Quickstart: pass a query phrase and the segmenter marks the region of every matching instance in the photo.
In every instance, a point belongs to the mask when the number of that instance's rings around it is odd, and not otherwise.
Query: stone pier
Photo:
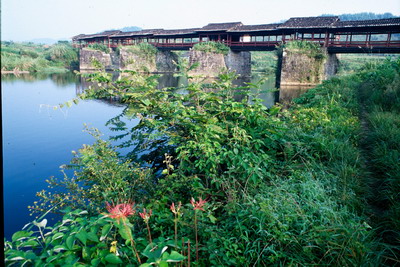
[[[244,77],[251,77],[251,56],[250,52],[237,52],[230,50],[227,55],[225,55],[218,53],[207,52],[197,51],[193,49],[189,51],[189,63],[190,65],[198,63],[198,67],[190,72],[191,75],[202,75],[208,77],[215,77],[222,72],[227,70],[236,72],[239,76]]]
[[[314,53],[310,51],[299,50],[291,49],[292,50],[283,49],[278,58],[277,79],[277,87],[299,85],[316,85],[336,74],[338,66],[338,60],[336,54],[329,54],[324,48],[318,53]]]

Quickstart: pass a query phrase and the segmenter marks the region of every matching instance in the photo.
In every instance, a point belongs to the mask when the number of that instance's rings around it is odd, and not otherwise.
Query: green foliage
[[[236,88],[232,82],[235,77],[232,73],[221,74],[218,80],[208,83],[190,82],[183,92],[169,88],[157,89],[156,77],[125,71],[129,75],[113,82],[110,75],[103,73],[90,75],[92,80],[100,84],[100,88],[86,91],[80,98],[116,98],[128,105],[123,114],[111,119],[108,124],[119,134],[113,138],[122,141],[122,146],[131,148],[132,152],[123,158],[95,132],[96,142],[93,146],[85,146],[77,153],[69,167],[74,169],[74,177],[50,181],[51,186],[63,188],[58,192],[42,192],[38,209],[55,211],[61,205],[89,211],[87,217],[72,222],[82,224],[75,228],[66,228],[63,237],[58,230],[45,237],[61,241],[33,251],[23,249],[18,240],[26,235],[29,242],[33,233],[19,231],[8,245],[5,255],[8,261],[37,261],[39,265],[44,261],[45,250],[65,264],[69,262],[100,263],[129,264],[137,265],[134,247],[140,252],[142,266],[156,265],[165,266],[170,262],[181,261],[186,267],[196,251],[196,266],[338,266],[389,265],[397,262],[398,248],[397,244],[399,220],[398,199],[399,182],[398,156],[399,131],[397,115],[399,90],[399,61],[393,61],[380,66],[367,66],[361,74],[332,79],[310,90],[295,101],[290,109],[283,110],[277,105],[268,110],[247,86]],[[370,123],[371,162],[383,179],[377,199],[386,205],[385,222],[377,225],[368,216],[366,203],[370,203],[370,185],[360,144],[361,125],[358,113],[365,103],[371,110]],[[99,216],[105,201],[117,203],[135,201],[140,204],[139,210],[151,209],[154,215],[143,222],[133,218],[117,223]],[[172,214],[169,209],[170,203],[186,203],[191,197],[208,199],[204,209],[193,209],[190,204],[182,205],[180,211]],[[393,235],[392,239],[376,234],[381,227]],[[131,129],[124,119],[138,119],[138,123]],[[366,90],[359,102],[358,88]],[[388,245],[381,243],[381,239],[390,241]],[[68,254],[72,243],[73,254]]]
[[[137,218],[124,218],[119,221],[106,215],[88,216],[88,212],[80,209],[73,210],[67,208],[61,222],[56,223],[53,227],[47,226],[46,218],[39,222],[35,221],[31,224],[26,226],[27,230],[20,231],[13,234],[11,241],[5,242],[5,262],[6,266],[16,265],[21,266],[27,265],[34,266],[107,266],[111,264],[121,266],[139,266],[139,261],[136,257],[130,241],[132,233],[138,227],[133,224]],[[154,241],[156,242],[149,244],[144,240],[138,237],[136,245],[140,250],[142,258],[146,257],[149,264],[144,264],[140,266],[154,265],[159,266],[168,266],[168,262],[177,263],[182,261],[186,258],[175,250],[172,241],[161,238]],[[140,234],[137,230],[134,234]]]
[[[11,71],[15,69],[32,72],[49,72],[53,73],[66,71],[68,70],[77,69],[78,65],[78,57],[77,50],[72,47],[69,43],[56,44],[51,46],[43,45],[37,45],[30,43],[19,43],[1,42],[1,57],[2,55],[1,66],[2,70],[6,70]]]
[[[400,59],[388,60],[384,64],[378,65],[370,65],[366,66],[364,71],[358,74],[362,82],[359,87],[360,102],[362,103],[364,109],[363,114],[367,130],[365,130],[365,137],[362,144],[367,153],[367,158],[369,162],[370,181],[371,187],[370,196],[370,202],[373,203],[374,208],[379,211],[379,217],[376,223],[377,232],[387,243],[393,246],[392,251],[387,257],[392,257],[391,253],[399,255],[400,247],[398,241],[400,237],[400,209],[398,204],[399,200],[400,184],[400,122],[399,118],[400,112]],[[396,263],[395,259],[391,264]]]
[[[283,48],[289,51],[294,51],[306,54],[316,59],[317,60],[323,60],[327,57],[326,56],[321,47],[319,43],[312,42],[306,41],[295,40],[286,43],[282,45],[281,46],[279,50]]]
[[[276,72],[277,60],[277,56],[275,52],[252,52],[251,55],[251,62],[252,72],[262,72],[268,74],[273,74]]]
[[[110,51],[110,50],[106,45],[98,43],[93,43],[95,44],[89,44],[87,47],[88,49],[100,51],[104,53],[109,53]]]
[[[67,206],[76,209],[84,209],[88,211],[92,214],[97,213],[101,210],[106,201],[113,202],[144,201],[152,191],[152,176],[148,169],[132,166],[129,161],[121,161],[118,157],[117,152],[111,147],[109,143],[100,139],[100,134],[95,130],[91,130],[91,134],[96,138],[96,142],[92,146],[84,145],[78,152],[74,152],[74,157],[69,165],[62,166],[63,178],[57,179],[53,177],[47,180],[51,191],[43,190],[37,193],[41,200],[40,203],[31,207],[31,211],[41,212],[52,206],[57,211],[62,209]],[[64,170],[75,170],[72,177],[68,176]]]
[[[129,46],[123,47],[128,51],[139,56],[147,59],[151,59],[154,58],[157,52],[158,51],[156,47],[148,43],[143,42],[136,45]]]
[[[227,55],[229,51],[229,47],[224,44],[220,42],[209,41],[207,42],[201,42],[194,45],[193,48],[194,50],[199,51],[211,53],[214,53]]]

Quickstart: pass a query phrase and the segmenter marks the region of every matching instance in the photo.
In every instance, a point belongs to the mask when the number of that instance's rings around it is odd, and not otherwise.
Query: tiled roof
[[[231,22],[227,23],[211,23],[203,27],[196,32],[211,31],[225,31],[232,30],[243,25],[241,22]]]
[[[117,34],[112,35],[111,38],[119,37],[123,37],[140,36],[146,36],[155,34],[159,32],[163,31],[163,29],[146,29],[139,31],[125,32],[121,32]]]
[[[358,21],[339,21],[334,24],[334,27],[339,27],[337,28],[344,27],[361,27],[380,26],[400,26],[400,18],[388,18],[386,19],[364,20]]]
[[[279,26],[279,28],[310,28],[329,27],[333,25],[333,24],[339,20],[339,17],[335,16],[333,17],[299,17],[291,18]]]
[[[154,34],[155,36],[172,35],[180,35],[196,33],[199,29],[200,28],[192,28],[190,29],[177,29],[167,30],[163,30]]]
[[[282,24],[279,23],[275,23],[277,24],[271,24],[253,25],[242,25],[232,30],[229,30],[229,32],[243,32],[258,31],[262,31],[273,30],[277,29],[278,26]]]
[[[75,36],[77,40],[82,39],[87,39],[99,37],[108,37],[119,33],[122,31],[117,31],[113,30],[115,31],[105,31],[100,33],[87,35],[83,34],[81,34],[77,36]]]

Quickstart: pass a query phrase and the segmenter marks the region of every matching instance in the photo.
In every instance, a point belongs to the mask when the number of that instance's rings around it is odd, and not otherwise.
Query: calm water
[[[76,97],[76,90],[80,82],[73,74],[62,75],[40,76],[22,76],[18,77],[6,75],[2,75],[2,114],[3,148],[4,232],[6,238],[10,238],[12,233],[19,230],[27,223],[33,219],[29,214],[27,206],[32,204],[36,200],[35,193],[47,187],[45,180],[52,176],[62,177],[58,166],[68,163],[72,157],[71,150],[77,150],[84,144],[91,144],[94,140],[90,135],[82,131],[85,123],[101,130],[107,136],[109,132],[105,124],[108,119],[121,113],[123,107],[99,101],[85,101],[68,109],[55,110],[51,107]]]
[[[60,165],[69,163],[72,157],[71,150],[77,150],[84,144],[92,144],[95,140],[87,133],[83,131],[85,123],[101,130],[104,134],[103,140],[114,134],[104,125],[109,119],[120,114],[124,107],[118,104],[92,100],[82,102],[69,108],[53,110],[54,106],[72,99],[88,85],[73,74],[68,74],[46,75],[37,76],[27,75],[17,77],[13,75],[2,75],[2,99],[3,153],[4,227],[5,238],[10,239],[12,234],[34,219],[30,216],[27,207],[37,200],[35,193],[47,187],[45,180],[52,176],[61,177],[59,169]],[[187,83],[175,77],[169,76],[160,78],[160,87],[175,86]],[[261,97],[268,108],[273,105],[277,94],[273,92],[262,92]],[[269,77],[261,87],[263,91],[274,88],[275,81],[273,77]],[[260,77],[256,77],[251,82],[256,82]],[[137,122],[132,121],[132,126]]]

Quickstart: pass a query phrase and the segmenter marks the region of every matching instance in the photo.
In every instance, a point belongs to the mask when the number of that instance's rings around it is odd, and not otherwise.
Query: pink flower
[[[201,196],[199,199],[199,201],[195,202],[195,199],[192,197],[190,201],[190,202],[192,205],[194,209],[195,210],[199,210],[206,211],[203,208],[203,207],[206,202],[206,200],[202,200]]]
[[[114,205],[112,205],[107,202],[106,201],[106,205],[107,211],[111,214],[107,215],[111,218],[118,219],[118,220],[122,218],[122,219],[126,218],[131,215],[133,215],[135,214],[135,210],[133,210],[134,203],[125,203]]]
[[[182,205],[180,201],[178,205],[177,207],[178,208],[176,208],[174,203],[171,204],[170,208],[173,213],[177,215],[178,214],[180,210]]]
[[[147,224],[152,214],[152,209],[151,211],[150,209],[148,213],[145,208],[144,208],[142,213],[139,213],[140,216]]]

